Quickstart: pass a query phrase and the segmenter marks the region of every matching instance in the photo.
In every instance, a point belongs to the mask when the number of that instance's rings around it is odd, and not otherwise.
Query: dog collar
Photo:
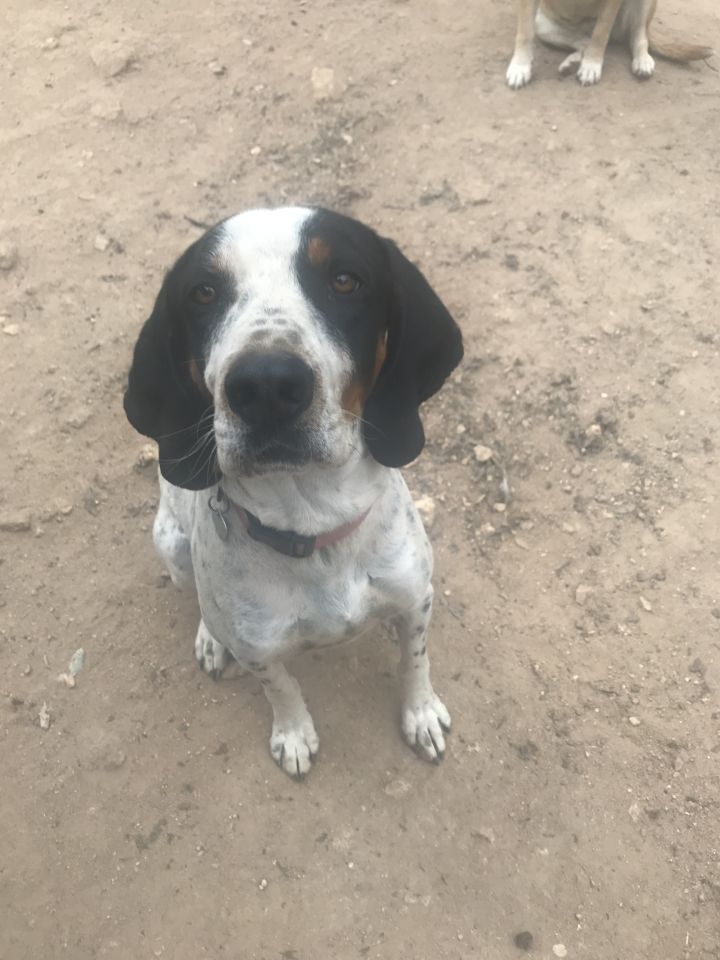
[[[220,539],[224,541],[228,539],[230,530],[228,522],[228,515],[231,510],[236,514],[245,530],[251,538],[290,558],[308,558],[318,549],[336,544],[347,537],[359,527],[369,514],[371,507],[354,519],[332,530],[313,536],[302,535],[292,530],[280,530],[265,525],[252,513],[229,499],[219,485],[216,493],[209,498],[208,504],[216,531]]]

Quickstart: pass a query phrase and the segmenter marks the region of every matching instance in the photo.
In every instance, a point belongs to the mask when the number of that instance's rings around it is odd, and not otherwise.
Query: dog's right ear
[[[195,490],[204,489],[218,482],[213,431],[213,399],[196,383],[191,374],[193,357],[188,356],[187,343],[179,318],[172,316],[177,307],[171,303],[172,272],[166,276],[151,315],[142,328],[135,348],[124,400],[124,408],[129,421],[138,432],[155,440],[159,446],[159,464],[162,475],[173,485]]]

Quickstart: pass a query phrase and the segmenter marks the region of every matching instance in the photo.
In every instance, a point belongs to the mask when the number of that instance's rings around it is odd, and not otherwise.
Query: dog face
[[[384,466],[401,466],[418,456],[425,440],[417,408],[438,389],[463,356],[460,329],[417,269],[392,244],[355,220],[322,209],[285,208],[245,212],[220,223],[191,246],[169,272],[136,345],[125,400],[125,411],[134,428],[158,441],[161,472],[171,484],[192,489],[207,488],[224,475],[245,476],[279,470],[295,470],[310,462],[339,466],[364,447]]]

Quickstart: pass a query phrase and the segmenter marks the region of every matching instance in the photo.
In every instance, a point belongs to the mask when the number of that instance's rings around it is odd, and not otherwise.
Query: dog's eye
[[[346,295],[354,293],[360,287],[361,283],[359,279],[354,275],[348,272],[340,272],[333,277],[332,282],[333,289],[340,294]]]
[[[206,306],[212,303],[216,298],[216,292],[214,288],[206,284],[199,284],[192,289],[190,295],[192,300],[196,303],[200,305]]]

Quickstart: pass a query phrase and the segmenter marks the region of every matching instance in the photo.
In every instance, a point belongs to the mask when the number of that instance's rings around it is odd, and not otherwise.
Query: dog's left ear
[[[151,315],[143,326],[136,344],[124,399],[124,408],[131,425],[140,433],[157,441],[159,446],[159,465],[163,477],[175,486],[196,490],[204,489],[218,482],[219,475],[214,454],[214,437],[209,437],[213,427],[213,400],[204,395],[191,376],[187,352],[170,293],[173,271],[165,279]]]
[[[425,436],[419,413],[420,405],[439,390],[446,379],[460,362],[463,355],[462,335],[459,328],[444,305],[418,269],[403,255],[392,241],[385,240],[392,272],[395,303],[388,330],[386,359],[364,408],[364,438],[371,453],[378,462],[389,467],[400,467],[414,460],[424,448]]]

